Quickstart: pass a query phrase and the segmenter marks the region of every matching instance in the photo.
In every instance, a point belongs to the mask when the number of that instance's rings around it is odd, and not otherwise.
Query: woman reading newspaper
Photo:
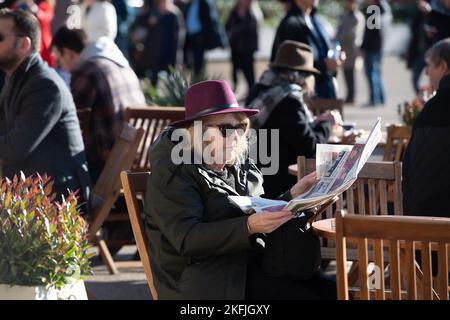
[[[335,299],[335,283],[322,277],[317,273],[308,279],[297,280],[269,276],[261,269],[261,263],[263,247],[256,242],[256,234],[269,234],[292,219],[294,215],[291,211],[262,212],[247,216],[228,196],[260,196],[264,194],[262,176],[260,172],[247,156],[247,136],[250,116],[259,111],[240,108],[232,91],[226,81],[205,81],[189,87],[185,97],[186,119],[174,123],[162,132],[150,149],[151,175],[148,182],[145,198],[145,221],[155,286],[161,299]],[[315,174],[311,174],[300,181],[279,198],[289,200],[308,190],[315,181]]]

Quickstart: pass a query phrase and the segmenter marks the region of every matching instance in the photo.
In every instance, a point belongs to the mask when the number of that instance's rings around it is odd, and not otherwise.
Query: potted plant
[[[0,300],[7,299],[87,299],[83,278],[91,272],[88,250],[87,223],[79,214],[77,207],[77,197],[76,192],[71,193],[60,201],[55,200],[56,195],[52,191],[53,182],[46,176],[34,175],[26,178],[22,173],[20,178],[15,176],[12,181],[6,178],[1,179],[0,196]]]

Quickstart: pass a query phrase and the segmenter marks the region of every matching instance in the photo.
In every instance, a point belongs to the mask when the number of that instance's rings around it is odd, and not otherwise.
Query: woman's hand
[[[261,212],[250,215],[248,219],[249,234],[260,233],[270,233],[286,222],[293,218],[292,212],[288,210],[284,210],[277,212]]]
[[[315,171],[307,175],[300,180],[292,187],[290,191],[292,198],[294,198],[310,189],[314,184],[316,182],[317,176],[316,172]]]
[[[337,110],[332,110],[323,113],[316,117],[315,121],[315,125],[316,124],[322,121],[328,121],[332,126],[335,125],[342,125],[343,123],[342,117],[339,111]]]

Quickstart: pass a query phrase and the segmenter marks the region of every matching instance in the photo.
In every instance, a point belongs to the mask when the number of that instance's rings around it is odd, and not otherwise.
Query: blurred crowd
[[[102,37],[111,38],[122,52],[139,78],[147,78],[156,87],[161,72],[172,70],[190,70],[199,76],[203,72],[205,65],[205,52],[217,48],[230,48],[232,68],[232,79],[236,90],[240,71],[245,78],[249,89],[255,84],[254,55],[258,50],[259,31],[263,21],[263,13],[256,0],[237,0],[222,26],[214,0],[145,0],[139,5],[126,0],[5,0],[0,6],[28,10],[37,16],[42,32],[40,51],[42,58],[52,67],[60,67],[51,53],[52,38],[60,27],[66,25],[70,28],[81,28],[86,32],[88,42],[93,42]],[[370,90],[367,105],[383,105],[386,99],[381,70],[385,33],[392,20],[391,8],[386,0],[344,1],[344,12],[334,34],[327,32],[328,22],[316,12],[317,0],[280,0],[285,6],[286,16],[277,29],[277,35],[272,48],[271,60],[273,60],[279,44],[286,39],[296,40],[313,46],[317,66],[322,72],[316,79],[316,92],[319,97],[336,98],[336,73],[342,69],[346,84],[346,103],[354,103],[355,95],[354,71],[359,59],[363,58],[365,72]],[[412,39],[404,56],[411,71],[414,89],[418,92],[420,88],[420,76],[425,65],[424,53],[434,43],[450,35],[450,0],[417,0],[411,24]],[[372,9],[367,9],[374,5],[380,9],[381,19],[374,19]],[[60,73],[69,84],[70,73],[60,69]],[[303,16],[296,22],[287,22],[289,17]],[[314,8],[311,12],[307,12],[308,5]]]

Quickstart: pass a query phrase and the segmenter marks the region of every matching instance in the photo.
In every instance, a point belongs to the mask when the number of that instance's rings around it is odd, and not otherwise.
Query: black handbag
[[[275,277],[283,277],[300,280],[310,279],[315,273],[319,271],[321,260],[320,239],[313,233],[312,228],[308,226],[306,216],[299,218],[293,218],[266,236],[265,245],[262,262],[262,268],[267,275]]]

